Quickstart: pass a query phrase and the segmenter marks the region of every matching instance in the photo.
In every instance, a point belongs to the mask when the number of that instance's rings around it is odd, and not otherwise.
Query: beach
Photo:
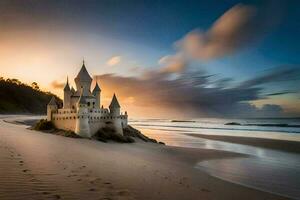
[[[28,126],[10,122],[24,120],[31,118],[26,116],[1,116],[0,123],[0,199],[124,199],[178,199],[182,200],[205,199],[246,199],[272,199],[276,200],[289,198],[226,181],[215,177],[197,168],[198,162],[237,158],[246,158],[250,155],[233,152],[199,148],[179,147],[149,143],[138,141],[132,144],[123,144],[111,142],[105,143],[87,139],[68,138],[27,129]]]

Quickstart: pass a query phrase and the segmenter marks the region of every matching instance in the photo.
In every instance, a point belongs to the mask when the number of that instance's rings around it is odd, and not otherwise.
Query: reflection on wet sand
[[[206,172],[213,176],[217,177],[221,179],[244,185],[266,191],[283,195],[294,198],[300,198],[300,155],[296,153],[291,153],[244,145],[199,138],[186,135],[186,132],[159,131],[150,129],[142,129],[143,133],[151,137],[159,139],[169,145],[187,147],[211,149],[214,149],[239,153],[250,155],[248,157],[242,158],[219,159],[203,161],[199,162],[195,167]]]

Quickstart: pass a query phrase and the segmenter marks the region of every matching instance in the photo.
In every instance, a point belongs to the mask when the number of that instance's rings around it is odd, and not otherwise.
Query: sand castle
[[[76,85],[76,90],[69,85],[68,77],[64,90],[63,107],[59,109],[54,97],[51,100],[47,106],[47,121],[51,121],[56,128],[66,130],[72,131],[82,137],[91,137],[100,129],[106,127],[113,128],[117,134],[123,135],[123,129],[128,125],[128,116],[126,111],[124,114],[120,113],[120,105],[115,94],[113,96],[109,108],[104,108],[101,104],[101,90],[97,82],[92,92],[90,91],[92,79],[87,70],[84,61],[83,62],[81,69],[74,80]]]

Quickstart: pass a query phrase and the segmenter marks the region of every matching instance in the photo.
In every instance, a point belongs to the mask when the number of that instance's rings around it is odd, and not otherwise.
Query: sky
[[[182,118],[205,117],[293,117],[300,116],[300,46],[300,14],[298,10],[300,3],[296,1],[198,1],[135,1],[119,0],[87,1],[4,0],[0,2],[0,76],[7,78],[16,78],[29,84],[35,80],[43,90],[52,92],[62,97],[62,89],[68,76],[74,86],[73,78],[78,74],[84,58],[88,70],[101,87],[104,107],[109,104],[113,93],[117,94],[123,110],[127,110],[133,117],[171,117]]]

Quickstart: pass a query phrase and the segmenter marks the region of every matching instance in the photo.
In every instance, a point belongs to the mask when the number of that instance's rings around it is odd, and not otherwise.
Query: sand
[[[194,134],[186,134],[188,135],[205,139],[222,141],[227,142],[239,144],[241,144],[253,146],[266,148],[283,151],[295,153],[300,153],[300,142],[296,141],[279,140],[275,139],[256,138],[252,137],[242,137],[230,136],[214,135]]]
[[[2,116],[0,120],[0,199],[77,199],[125,199],[150,199],[169,200],[220,199],[224,200],[271,199],[278,200],[287,198],[278,196],[221,180],[210,176],[195,167],[198,162],[203,160],[241,157],[245,155],[221,151],[200,149],[172,147],[158,144],[139,142],[133,144],[103,143],[86,139],[77,139],[48,134],[26,129],[26,125],[14,124],[5,122],[6,118]]]

